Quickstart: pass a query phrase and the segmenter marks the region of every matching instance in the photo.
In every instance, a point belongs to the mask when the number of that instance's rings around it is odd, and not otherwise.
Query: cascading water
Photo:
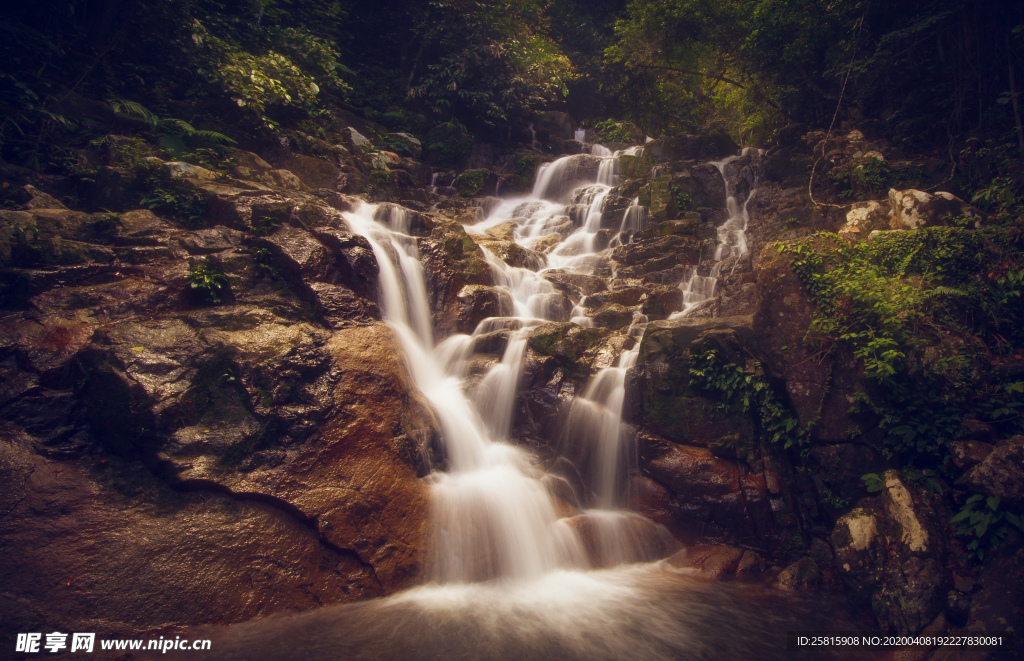
[[[771,593],[752,593],[693,580],[686,571],[653,561],[673,553],[679,546],[665,528],[624,509],[629,471],[634,459],[629,427],[622,420],[626,373],[636,363],[647,318],[636,312],[618,357],[595,375],[569,408],[561,437],[560,450],[579,469],[586,493],[576,494],[583,511],[566,513],[548,487],[565,480],[542,470],[540,459],[512,442],[512,418],[530,330],[557,315],[557,292],[541,271],[512,267],[484,249],[496,285],[502,289],[504,316],[482,320],[471,335],[453,335],[434,347],[429,305],[416,240],[410,234],[410,217],[399,206],[361,204],[344,216],[353,232],[367,238],[378,262],[382,315],[398,337],[415,384],[432,405],[442,435],[448,471],[432,473],[432,534],[428,584],[385,599],[320,609],[309,614],[237,625],[213,637],[222,659],[451,659],[672,659],[793,658],[784,651],[784,632],[795,620],[778,620],[780,612],[793,613],[807,629],[815,613]],[[604,202],[617,177],[616,154],[601,155],[597,164],[569,156],[540,168],[532,196],[501,201],[484,221],[465,229],[476,234],[515,218],[514,239],[528,249],[548,241],[547,266],[583,274],[610,272],[609,248],[598,244]],[[467,393],[464,377],[477,340],[497,331],[508,333],[503,356]],[[747,215],[733,201],[728,222],[719,231],[719,261],[742,255]],[[624,215],[614,241],[643,227],[644,210],[635,202]],[[574,323],[593,325],[581,300],[572,313]],[[763,646],[774,635],[780,655]]]
[[[757,184],[756,173],[752,186],[742,204],[738,203],[729,182],[726,169],[730,164],[743,157],[748,156],[760,157],[760,151],[747,147],[740,156],[734,156],[712,163],[720,172],[726,185],[726,221],[716,229],[718,241],[712,264],[695,265],[689,278],[679,285],[683,292],[683,310],[673,314],[670,318],[676,318],[684,316],[700,303],[707,301],[714,297],[716,287],[724,265],[729,265],[735,270],[738,259],[747,252],[746,231],[749,221],[748,203],[757,193]]]

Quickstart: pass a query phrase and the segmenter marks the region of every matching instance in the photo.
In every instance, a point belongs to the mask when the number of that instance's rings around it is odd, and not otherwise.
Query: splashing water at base
[[[296,615],[271,617],[218,630],[199,628],[188,632],[191,637],[212,639],[213,657],[224,661],[299,661],[337,659],[348,661],[445,661],[458,658],[486,661],[618,661],[630,659],[649,661],[819,660],[864,658],[863,651],[845,655],[835,648],[804,653],[786,651],[786,631],[840,629],[825,604],[740,584],[714,583],[661,562],[588,572],[554,571],[534,581],[510,583],[456,584],[415,588],[387,599],[328,607]],[[203,659],[198,652],[151,656],[160,659]]]

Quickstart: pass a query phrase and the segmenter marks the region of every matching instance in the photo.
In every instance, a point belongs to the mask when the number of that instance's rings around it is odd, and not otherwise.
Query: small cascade
[[[613,156],[613,152],[605,146],[598,144],[593,144],[591,148],[591,154],[595,156],[604,158]]]
[[[617,247],[629,242],[632,240],[632,235],[643,230],[647,220],[647,208],[643,206],[639,205],[639,197],[633,199],[631,204],[625,211],[617,233],[610,242],[610,247]]]
[[[583,129],[576,129],[574,132],[574,140],[581,143],[585,143],[586,131]]]
[[[533,149],[540,149],[540,146],[536,138],[536,132],[533,122],[529,122],[527,129],[531,136],[530,147]]]
[[[729,183],[727,167],[738,159],[750,156],[756,159],[761,155],[761,151],[746,147],[740,156],[734,156],[712,163],[720,172],[726,185],[726,220],[717,229],[717,243],[713,261],[710,265],[706,264],[695,266],[689,278],[680,283],[680,288],[683,292],[684,310],[673,314],[670,318],[684,317],[697,305],[714,297],[717,284],[721,276],[723,265],[729,265],[730,273],[736,268],[739,258],[747,252],[746,231],[749,221],[748,203],[757,193],[757,180],[755,175],[753,183],[742,204],[739,204]]]
[[[632,444],[627,427],[621,420],[625,395],[625,380],[627,371],[635,365],[639,350],[639,341],[632,350],[624,351],[617,360],[615,366],[600,370],[590,381],[582,396],[574,399],[564,423],[560,445],[563,453],[572,460],[587,482],[594,506],[609,509],[624,506],[626,494],[625,479],[636,460],[632,457]]]

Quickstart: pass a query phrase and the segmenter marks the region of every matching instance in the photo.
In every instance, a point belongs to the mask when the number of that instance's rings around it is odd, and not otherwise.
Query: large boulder
[[[837,565],[848,594],[855,603],[870,605],[882,629],[906,634],[919,632],[943,610],[950,579],[945,560],[944,525],[927,495],[907,488],[897,471],[891,470],[884,474],[884,489],[880,498],[869,501],[837,520],[831,539]]]
[[[838,233],[856,239],[863,239],[868,237],[872,231],[889,229],[890,223],[890,206],[877,201],[856,202],[847,214],[845,223]]]
[[[753,442],[753,422],[748,414],[722,410],[720,398],[704,394],[691,378],[689,371],[694,355],[713,349],[740,364],[745,364],[749,358],[743,349],[754,344],[752,321],[750,316],[712,319],[682,319],[652,322],[647,328],[643,338],[637,364],[630,376],[628,407],[631,422],[640,424],[653,433],[675,442],[705,447],[726,437],[742,437],[748,444]]]
[[[759,354],[763,359],[766,373],[784,384],[785,390],[802,426],[811,429],[816,438],[829,441],[848,441],[848,430],[856,426],[868,428],[871,422],[849,413],[851,398],[856,391],[865,389],[853,356],[842,355],[821,357],[819,349],[804,341],[817,311],[817,306],[792,268],[792,255],[780,251],[773,245],[766,245],[756,265],[757,307],[753,320]]]
[[[980,226],[982,218],[980,212],[948,192],[939,192],[932,194],[912,189],[900,191],[891,188],[888,196],[890,207],[890,228],[897,230],[915,229],[949,224],[949,219],[962,216],[970,218],[975,226]]]
[[[460,223],[446,216],[435,215],[433,228],[428,236],[420,239],[419,243],[428,291],[432,299],[432,308],[435,312],[435,328],[441,338],[456,332],[456,321],[463,306],[458,297],[466,285],[494,285],[492,273],[481,249],[465,230]]]
[[[327,543],[311,523],[280,503],[209,490],[179,492],[170,489],[140,463],[96,456],[74,461],[52,461],[32,452],[30,440],[9,423],[2,423],[0,450],[0,511],[0,577],[5,589],[0,601],[0,628],[12,638],[30,623],[45,623],[46,631],[90,631],[109,635],[164,626],[242,621],[284,611],[303,610],[382,595],[384,591],[374,571],[353,552]]]
[[[958,486],[966,487],[976,492],[997,497],[1003,502],[1013,505],[1024,505],[1024,435],[1018,435],[999,442],[995,448],[974,449],[983,451],[983,458],[967,471],[957,482]],[[959,445],[962,449],[967,442],[963,442]],[[988,445],[972,442],[976,445]]]

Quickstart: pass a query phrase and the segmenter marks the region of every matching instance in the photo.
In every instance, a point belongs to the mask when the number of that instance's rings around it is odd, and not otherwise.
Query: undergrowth
[[[883,453],[927,466],[943,459],[947,444],[961,435],[963,419],[974,418],[991,424],[1002,435],[1024,431],[1024,384],[990,368],[1019,358],[1024,342],[1024,264],[1021,259],[1022,233],[1014,227],[992,227],[979,230],[942,226],[912,232],[886,232],[868,242],[848,244],[836,235],[822,233],[797,242],[778,244],[778,251],[790,256],[793,269],[819,308],[804,340],[818,352],[816,359],[844,350],[856,357],[863,376],[863,388],[855,393],[853,411],[874,413],[884,434]]]

